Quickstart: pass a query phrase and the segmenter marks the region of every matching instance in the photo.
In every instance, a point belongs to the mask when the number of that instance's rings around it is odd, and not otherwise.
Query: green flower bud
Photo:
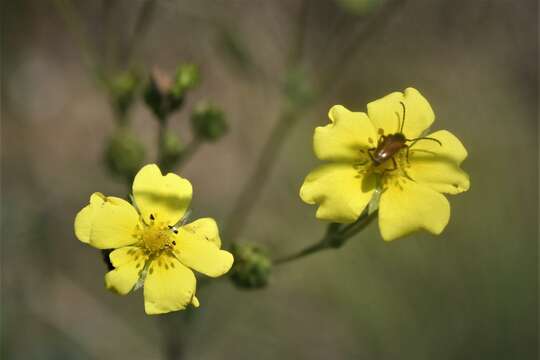
[[[125,115],[135,100],[140,84],[140,76],[135,70],[130,70],[118,74],[110,79],[107,84],[113,100],[113,104],[115,108],[120,115]]]
[[[294,108],[300,108],[309,105],[315,98],[315,92],[306,71],[300,68],[296,68],[289,71],[286,76],[283,91],[289,102]]]
[[[176,98],[183,97],[187,91],[193,88],[199,84],[200,80],[200,73],[197,65],[193,64],[183,64],[177,68],[174,79],[171,89],[171,95]]]
[[[146,87],[144,94],[144,100],[146,104],[160,121],[165,121],[168,115],[178,109],[184,103],[184,95],[173,95],[172,91],[174,83],[169,75],[157,68],[152,71],[149,83]]]
[[[265,252],[259,246],[252,244],[233,244],[232,250],[231,250],[234,256],[234,265],[230,272],[230,275],[233,282],[237,287],[247,289],[253,289],[265,287],[268,283],[272,265],[271,261]]]
[[[216,141],[228,131],[228,125],[226,121],[224,112],[218,108],[208,103],[199,103],[191,115],[192,127],[195,134],[198,138],[208,141]]]
[[[180,159],[184,151],[184,146],[178,136],[173,132],[169,130],[165,130],[160,142],[160,154],[161,156],[160,163],[163,169],[172,169]]]
[[[368,15],[381,6],[385,2],[382,0],[337,0],[337,5],[344,10],[352,15],[357,15],[359,16]]]
[[[144,147],[134,135],[128,129],[120,129],[111,136],[105,150],[105,162],[110,172],[114,175],[127,180],[131,181],[132,179],[143,164],[145,153]]]

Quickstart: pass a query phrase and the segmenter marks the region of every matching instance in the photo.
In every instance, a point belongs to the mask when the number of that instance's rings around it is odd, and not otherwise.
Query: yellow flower
[[[220,249],[221,243],[216,222],[210,218],[202,218],[183,226],[182,220],[185,216],[192,197],[192,187],[189,181],[171,173],[163,176],[158,166],[151,164],[142,168],[135,177],[132,188],[135,207],[123,199],[96,193],[90,196],[90,203],[79,212],[75,219],[75,234],[79,240],[99,249],[117,249],[110,253],[110,259],[115,269],[104,275],[107,288],[124,295],[144,283],[145,310],[147,314],[159,314],[184,309],[191,303],[198,308],[199,302],[195,295],[196,289],[196,279],[192,269],[211,277],[217,277],[226,273],[232,267],[233,257],[229,252]]]
[[[392,240],[422,229],[439,235],[448,223],[450,215],[449,202],[443,194],[457,194],[468,190],[470,185],[468,176],[459,166],[467,156],[467,151],[459,140],[450,132],[443,130],[423,136],[434,121],[435,116],[429,103],[416,89],[408,88],[403,92],[394,92],[367,105],[367,113],[350,111],[340,105],[333,106],[329,112],[331,123],[323,127],[316,128],[314,136],[314,152],[319,159],[330,162],[313,170],[306,178],[300,190],[300,196],[306,203],[319,205],[316,218],[343,223],[350,223],[355,221],[371,201],[376,201],[379,193],[379,228],[384,240]]]

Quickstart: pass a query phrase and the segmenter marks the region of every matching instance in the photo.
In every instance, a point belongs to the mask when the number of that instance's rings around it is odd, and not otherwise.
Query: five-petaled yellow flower
[[[434,234],[440,234],[448,223],[450,215],[449,202],[443,194],[457,194],[468,190],[470,185],[468,176],[459,166],[467,156],[467,151],[459,140],[450,132],[443,130],[423,136],[433,122],[435,115],[428,101],[414,88],[409,88],[402,92],[394,92],[367,105],[367,113],[350,111],[340,105],[333,106],[329,111],[330,125],[316,128],[314,136],[314,150],[317,158],[330,162],[317,168],[306,177],[300,191],[300,196],[306,203],[319,205],[316,216],[320,219],[343,223],[350,223],[355,221],[374,197],[375,192],[380,190],[379,209],[379,228],[384,240],[393,240],[423,228]]]
[[[99,249],[116,249],[110,253],[110,259],[115,269],[104,275],[107,288],[124,295],[144,282],[145,310],[147,314],[159,314],[184,309],[191,303],[198,308],[199,302],[195,295],[196,289],[196,279],[192,269],[214,278],[224,274],[232,267],[233,257],[229,252],[220,249],[221,243],[216,222],[210,218],[202,218],[186,225],[182,224],[192,197],[192,187],[189,181],[171,173],[163,176],[158,166],[152,164],[142,168],[135,177],[132,188],[135,207],[121,198],[106,196],[100,193],[94,193],[90,198],[90,204],[82,209],[77,215],[75,221],[75,234],[79,240]]]

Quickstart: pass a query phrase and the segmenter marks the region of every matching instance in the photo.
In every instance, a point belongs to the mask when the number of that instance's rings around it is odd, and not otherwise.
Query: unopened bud
[[[140,85],[140,76],[135,70],[130,70],[116,75],[111,78],[108,83],[108,87],[112,98],[114,107],[120,115],[124,116],[134,102]]]
[[[208,103],[199,103],[196,107],[191,116],[192,126],[194,133],[199,138],[208,141],[216,141],[228,131],[228,125],[226,121],[224,112],[218,108]]]
[[[193,64],[183,64],[178,67],[175,74],[174,80],[172,84],[171,93],[174,97],[183,97],[188,90],[192,89],[198,85],[200,81],[200,73],[197,65]]]
[[[166,130],[161,139],[160,146],[160,151],[161,157],[160,162],[163,169],[172,169],[180,159],[184,151],[184,146],[178,136],[173,132],[169,130]]]
[[[168,115],[178,109],[183,103],[184,99],[183,95],[179,96],[172,95],[173,85],[174,85],[173,80],[169,75],[158,68],[154,68],[151,74],[150,80],[146,87],[144,94],[144,101],[151,110],[160,121],[165,121]]]
[[[248,289],[253,289],[265,287],[268,283],[272,265],[271,261],[265,252],[259,246],[252,244],[233,244],[232,251],[235,261],[230,274],[233,282],[237,287]]]
[[[120,129],[110,138],[105,151],[105,158],[106,164],[111,173],[114,175],[124,179],[131,180],[143,164],[145,153],[144,147],[140,141],[127,129]]]
[[[289,102],[293,107],[297,108],[306,106],[312,103],[315,97],[315,92],[309,77],[309,74],[303,68],[294,68],[287,73],[286,76],[283,91]]]

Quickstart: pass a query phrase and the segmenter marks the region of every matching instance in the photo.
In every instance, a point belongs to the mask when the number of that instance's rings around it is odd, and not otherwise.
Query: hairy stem
[[[344,245],[346,241],[369,225],[376,217],[377,213],[376,212],[369,214],[366,210],[354,223],[344,226],[337,223],[330,223],[324,237],[320,241],[305,248],[295,253],[281,257],[273,261],[273,265],[279,265],[293,261],[315,253],[324,250],[333,248],[336,249]]]

